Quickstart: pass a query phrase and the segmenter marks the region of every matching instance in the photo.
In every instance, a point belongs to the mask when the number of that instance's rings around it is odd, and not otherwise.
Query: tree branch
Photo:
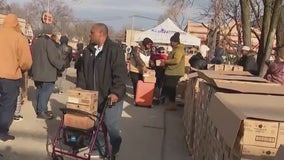
[[[259,41],[260,41],[260,37],[259,36],[253,28],[251,28],[251,32],[255,35],[258,40]]]
[[[252,0],[249,0],[250,4],[251,7],[255,17],[256,17],[256,21],[259,29],[260,28],[261,28],[258,17],[258,15],[254,6]]]

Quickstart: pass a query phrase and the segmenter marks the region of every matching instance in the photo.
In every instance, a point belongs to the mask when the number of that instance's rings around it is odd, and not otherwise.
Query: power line
[[[156,19],[144,16],[138,15],[131,15],[133,16],[129,16],[129,18],[134,18],[135,17],[142,18],[150,20],[158,21],[158,19]]]

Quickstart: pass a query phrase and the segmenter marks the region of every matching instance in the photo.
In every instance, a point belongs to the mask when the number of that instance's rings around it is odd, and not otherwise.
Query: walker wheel
[[[53,152],[52,155],[52,159],[55,160],[64,160],[63,156],[59,155],[57,155],[57,154]]]

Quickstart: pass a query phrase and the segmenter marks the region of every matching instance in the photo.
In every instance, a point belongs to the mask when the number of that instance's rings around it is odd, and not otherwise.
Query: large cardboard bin
[[[265,98],[272,96],[281,97],[284,99],[284,87],[277,84],[273,84],[262,78],[253,76],[249,72],[227,71],[198,71],[198,77],[191,79],[187,85],[187,89],[185,99],[184,121],[186,136],[186,140],[188,145],[189,151],[193,153],[194,160],[199,160],[205,157],[209,160],[214,159],[229,160],[239,160],[242,158],[249,158],[253,160],[270,160],[277,151],[277,147],[271,148],[272,147],[255,146],[250,144],[249,141],[245,140],[246,143],[233,143],[239,146],[233,146],[227,145],[221,131],[216,127],[211,119],[208,115],[208,111],[211,105],[213,95],[217,92],[230,95],[258,95]],[[271,138],[270,138],[260,136],[256,137],[258,141],[263,141],[265,142],[259,142],[266,144],[265,141],[272,141]],[[221,116],[222,114],[219,110],[215,110],[215,112],[220,114],[218,118],[224,123],[228,120]],[[240,124],[246,122],[246,126],[250,126],[250,120],[255,120],[249,118],[245,121],[241,120]],[[251,100],[248,97],[244,98],[239,97],[238,101],[243,101],[244,105],[247,100]],[[242,136],[237,136],[236,142],[241,142]],[[254,110],[258,110],[258,104],[255,103]],[[252,139],[248,135],[245,139]],[[264,126],[265,123],[261,123],[260,126]],[[200,81],[199,79],[203,79],[205,81]],[[239,130],[235,131],[237,135]],[[263,118],[257,117],[258,120]],[[258,102],[256,99],[254,102]],[[283,140],[279,140],[280,143]],[[239,151],[234,152],[235,150]]]
[[[219,140],[207,140],[210,142],[215,143],[219,143],[220,148],[228,148],[229,151],[223,150],[223,154],[227,156],[228,159],[235,159],[248,158],[262,160],[273,160],[280,145],[284,143],[284,112],[283,108],[284,100],[284,96],[263,95],[251,94],[232,94],[216,92],[209,103],[208,112],[209,119],[207,128],[214,128],[212,134],[208,132],[211,138]]]

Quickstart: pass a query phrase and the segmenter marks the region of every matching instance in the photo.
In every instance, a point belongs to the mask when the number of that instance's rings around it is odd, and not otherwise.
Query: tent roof
[[[154,43],[169,44],[171,36],[176,32],[179,32],[180,34],[180,40],[182,44],[187,45],[192,45],[199,46],[200,44],[200,39],[180,29],[173,21],[168,18],[162,23],[155,27],[140,33],[135,36],[135,41],[141,41],[145,38],[147,37],[153,40]]]

